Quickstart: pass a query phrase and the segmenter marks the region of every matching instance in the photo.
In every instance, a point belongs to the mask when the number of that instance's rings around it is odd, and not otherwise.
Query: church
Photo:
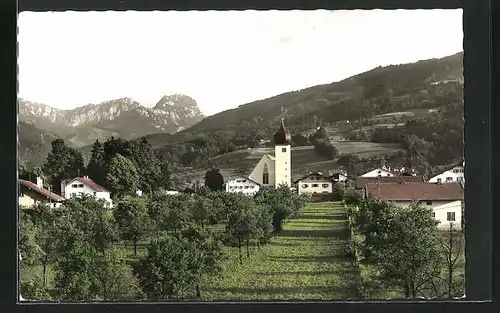
[[[291,153],[291,137],[284,125],[284,119],[282,119],[279,130],[274,135],[275,152],[273,156],[269,154],[264,154],[250,174],[249,179],[263,185],[278,187],[280,185],[286,185],[290,187],[292,186]]]

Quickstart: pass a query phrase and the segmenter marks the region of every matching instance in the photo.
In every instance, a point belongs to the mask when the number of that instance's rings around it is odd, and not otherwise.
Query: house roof
[[[77,180],[80,181],[85,184],[89,187],[96,191],[101,192],[109,192],[107,189],[94,182],[91,178],[84,176],[86,177],[78,177],[73,179],[69,182],[67,183],[68,185]]]
[[[395,176],[391,177],[356,177],[355,184],[357,189],[364,189],[367,184],[374,184],[395,183],[399,184],[410,183],[421,183],[425,182],[424,177],[422,176]]]
[[[438,184],[426,183],[417,183],[403,184],[394,183],[390,184],[366,184],[366,194],[378,198],[385,200],[400,201],[425,201],[429,200],[442,201],[447,201],[464,200],[464,194],[462,185],[457,183]]]
[[[331,181],[333,179],[330,176],[326,175],[321,172],[312,172],[294,181],[293,183],[296,183],[309,177],[314,175],[315,176],[320,176],[326,179],[327,180]]]
[[[34,183],[30,181],[19,179],[19,183],[27,188],[28,188],[38,193],[43,196],[48,198],[56,202],[61,202],[65,200],[67,200],[66,199],[44,188],[42,188],[38,186]]]

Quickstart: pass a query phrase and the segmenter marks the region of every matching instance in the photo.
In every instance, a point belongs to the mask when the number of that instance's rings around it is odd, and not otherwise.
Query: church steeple
[[[291,142],[291,138],[290,134],[286,131],[284,124],[284,118],[281,119],[281,124],[279,129],[274,135],[274,141],[275,145],[289,145]]]

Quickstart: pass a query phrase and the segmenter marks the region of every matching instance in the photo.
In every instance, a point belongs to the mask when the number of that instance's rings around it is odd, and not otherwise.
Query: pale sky
[[[57,108],[69,109],[90,103],[97,103],[107,100],[129,97],[146,106],[153,106],[164,94],[183,93],[194,98],[204,114],[209,115],[253,101],[320,84],[335,82],[379,66],[412,62],[424,59],[444,57],[463,50],[462,9],[456,10],[284,11],[133,12],[23,12],[19,16],[19,96],[27,100],[44,103]]]

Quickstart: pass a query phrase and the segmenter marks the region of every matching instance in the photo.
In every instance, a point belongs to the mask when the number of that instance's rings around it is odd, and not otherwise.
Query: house
[[[387,169],[383,167],[381,168],[377,168],[362,175],[359,177],[391,177],[396,176],[396,175]]]
[[[66,199],[44,188],[43,187],[43,180],[38,176],[36,184],[30,181],[19,179],[19,205],[23,207],[30,207],[40,203],[46,204],[53,208],[59,207]]]
[[[331,177],[334,182],[343,182],[347,181],[348,177],[346,173],[342,173],[338,172],[339,173],[334,173]]]
[[[453,201],[433,208],[434,217],[439,221],[438,228],[442,230],[450,230],[450,223],[452,224],[453,230],[461,230],[463,225],[462,226],[463,216],[463,201]]]
[[[284,125],[284,120],[282,119],[280,127],[274,135],[275,152],[273,156],[269,154],[264,154],[250,174],[248,178],[262,186],[272,186],[277,187],[281,185],[285,185],[292,188],[291,159],[291,137]]]
[[[241,193],[248,195],[253,195],[257,192],[258,192],[260,188],[260,183],[256,182],[249,178],[241,176],[240,176],[229,179],[226,183],[225,188],[226,192]]]
[[[407,176],[400,176],[378,177],[355,177],[355,189],[365,189],[366,184],[389,183],[396,183],[400,184],[409,183],[424,183],[425,181],[423,176],[411,176],[413,175]]]
[[[456,229],[462,228],[462,218],[464,194],[463,185],[458,183],[441,184],[423,183],[418,183],[400,184],[394,183],[392,184],[367,184],[365,190],[365,196],[370,196],[391,202],[399,206],[406,207],[413,203],[418,203],[427,208],[432,209],[435,217],[441,222],[438,227],[443,229],[449,227],[450,222],[456,223]]]
[[[68,199],[84,195],[94,196],[94,197],[105,200],[105,206],[109,208],[113,206],[109,191],[96,183],[90,178],[87,176],[75,178],[69,181],[62,181],[61,184],[62,195]]]
[[[465,182],[464,171],[465,167],[465,162],[462,163],[464,164],[461,164],[457,165],[450,169],[444,172],[429,179],[429,183],[454,183]]]
[[[299,179],[294,182],[297,186],[298,193],[301,194],[307,193],[312,194],[332,194],[333,190],[334,181],[331,177],[320,172],[313,172]]]

